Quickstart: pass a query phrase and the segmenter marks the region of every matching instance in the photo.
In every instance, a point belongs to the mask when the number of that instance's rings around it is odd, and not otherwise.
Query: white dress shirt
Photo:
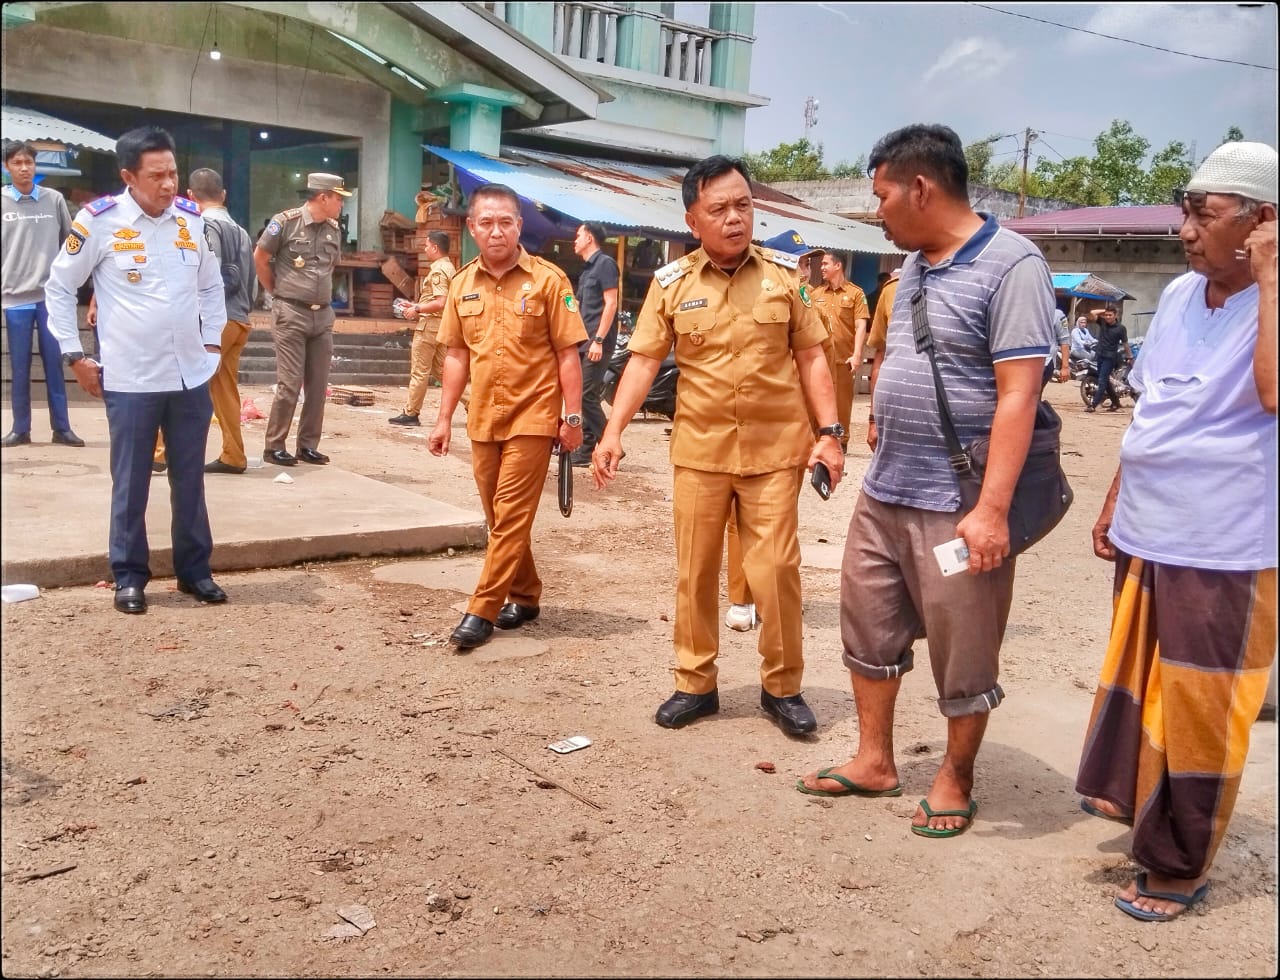
[[[224,293],[218,259],[208,247],[195,204],[180,199],[154,219],[145,213],[128,191],[98,200],[77,212],[70,234],[54,261],[46,287],[49,327],[64,353],[81,352],[76,309],[76,290],[92,275],[97,305],[97,329],[104,389],[122,392],[161,392],[195,388],[209,380],[218,367],[219,355],[205,351],[205,345],[219,346],[226,321]]]

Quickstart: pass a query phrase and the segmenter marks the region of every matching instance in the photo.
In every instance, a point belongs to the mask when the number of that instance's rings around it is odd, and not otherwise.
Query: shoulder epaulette
[[[339,223],[336,219],[331,218],[327,218],[326,223],[335,228],[339,228],[341,227]]]
[[[91,215],[95,217],[117,205],[115,197],[108,195],[87,204],[84,209]]]
[[[296,218],[302,215],[302,208],[300,207],[289,209],[281,213],[281,216],[288,219]]]
[[[693,262],[686,255],[654,271],[654,277],[662,288],[666,288],[681,278],[691,269]]]
[[[788,269],[794,270],[798,268],[799,260],[798,256],[790,255],[774,249],[761,247],[762,256],[767,260]]]
[[[200,209],[198,204],[191,200],[180,196],[175,196],[174,201],[174,206],[180,210],[193,214],[200,215]]]

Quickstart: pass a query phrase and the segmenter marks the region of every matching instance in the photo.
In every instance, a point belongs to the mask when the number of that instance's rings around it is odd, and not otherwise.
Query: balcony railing
[[[612,66],[617,64],[618,18],[628,12],[613,4],[581,1],[554,3],[553,52],[560,56],[582,59]],[[661,40],[663,55],[661,74],[664,78],[709,86],[712,72],[712,41],[731,35],[703,27],[661,18]],[[505,20],[507,3],[486,1],[482,6],[497,17]]]

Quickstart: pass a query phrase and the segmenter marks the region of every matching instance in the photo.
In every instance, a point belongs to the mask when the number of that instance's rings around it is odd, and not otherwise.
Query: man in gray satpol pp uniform
[[[332,333],[335,315],[331,305],[333,273],[341,253],[341,231],[338,222],[345,198],[351,196],[340,176],[313,172],[307,177],[307,200],[300,206],[274,215],[262,233],[253,254],[260,284],[273,296],[273,339],[276,357],[277,382],[266,433],[263,461],[291,467],[299,460],[317,465],[329,462],[329,456],[319,452],[333,344]],[[296,457],[285,449],[300,391],[305,393],[297,434]]]

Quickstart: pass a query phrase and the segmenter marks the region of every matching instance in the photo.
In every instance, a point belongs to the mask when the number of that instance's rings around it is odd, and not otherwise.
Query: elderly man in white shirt
[[[212,409],[208,383],[218,367],[226,310],[218,260],[207,245],[198,206],[176,195],[178,180],[173,139],[165,130],[147,127],[124,133],[115,146],[126,191],[96,200],[80,211],[51,269],[46,291],[50,330],[82,388],[105,403],[110,434],[112,486],[109,559],[116,586],[114,607],[122,613],[145,613],[147,606],[144,589],[151,577],[145,519],[156,434],[162,430],[168,449],[168,477],[171,489],[173,562],[179,590],[206,604],[226,602],[226,595],[211,578],[212,539],[204,492],[204,455]],[[91,276],[94,284],[101,365],[84,355],[78,335],[76,291]]]

